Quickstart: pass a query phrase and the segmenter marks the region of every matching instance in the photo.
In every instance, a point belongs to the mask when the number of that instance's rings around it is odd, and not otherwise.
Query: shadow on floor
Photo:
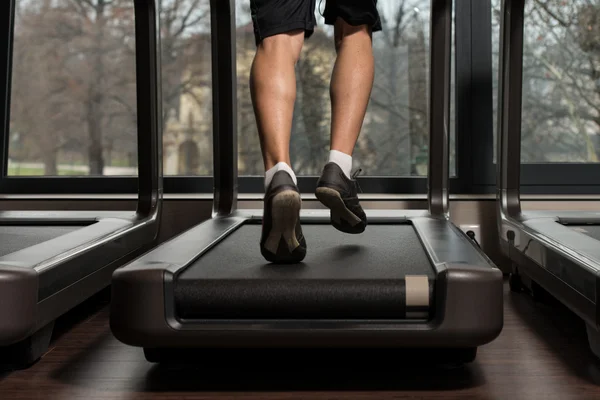
[[[110,286],[104,289],[103,289],[71,310],[67,313],[61,316],[56,320],[50,344],[51,347],[55,343],[62,337],[67,334],[78,325],[96,316],[99,311],[107,307],[110,302],[111,292]]]
[[[441,391],[474,388],[485,384],[484,376],[476,361],[466,366],[457,367],[428,365],[423,361],[420,365],[412,364],[410,360],[404,359],[394,351],[381,351],[365,360],[360,359],[367,352],[356,356],[352,350],[345,350],[343,355],[325,355],[325,351],[302,351],[305,357],[297,357],[298,353],[290,354],[291,350],[277,350],[278,361],[262,356],[266,351],[237,354],[228,351],[221,356],[216,352],[207,357],[195,352],[189,352],[197,355],[194,363],[171,365],[153,364],[146,361],[141,350],[119,344],[113,336],[106,332],[90,342],[87,348],[72,356],[51,374],[51,378],[64,384],[94,388],[100,384],[103,390],[107,390],[106,381],[113,380],[110,391],[156,392],[209,391],[213,392],[282,391],[411,390]],[[385,363],[392,363],[392,369],[388,369]]]
[[[504,294],[508,297],[507,303],[523,323],[530,327],[539,340],[547,345],[553,356],[563,363],[577,376],[595,385],[600,385],[600,360],[594,356],[589,347],[585,324],[581,319],[562,304],[546,293],[540,301],[536,301],[528,293],[516,293],[509,291]]]
[[[105,288],[58,318],[52,323],[41,329],[40,332],[48,330],[51,335],[47,350],[41,350],[48,353],[60,340],[64,336],[79,325],[96,316],[98,312],[107,306],[110,301],[110,288]],[[23,341],[0,349],[0,381],[16,371],[31,368],[37,364],[39,360],[30,365],[28,360],[24,365],[22,359],[28,354],[27,350],[31,345],[30,338]]]
[[[441,391],[473,388],[484,384],[483,374],[477,364],[471,366],[451,369],[437,368],[398,368],[388,369],[380,368],[372,369],[367,365],[346,366],[335,369],[314,368],[310,365],[304,367],[281,365],[277,368],[266,368],[244,369],[234,368],[222,370],[189,366],[185,367],[171,367],[154,365],[147,374],[144,391],[157,392],[212,391],[260,391],[264,392],[283,391],[399,391],[403,390],[422,391]],[[388,361],[399,364],[400,360],[388,359]]]

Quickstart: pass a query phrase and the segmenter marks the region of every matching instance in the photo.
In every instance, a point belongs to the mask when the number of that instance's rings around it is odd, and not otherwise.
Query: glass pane
[[[204,176],[211,176],[213,172],[212,118],[211,33],[210,11],[209,0],[164,0],[157,2],[161,8],[162,79],[164,122],[163,158],[165,175]]]
[[[14,42],[9,157],[9,175],[49,176],[64,175],[137,175],[135,65],[134,19],[131,1],[113,0],[70,1],[66,0],[17,0]]]
[[[9,175],[137,175],[135,64],[135,49],[133,1],[129,0],[17,0],[13,70]],[[164,175],[212,175],[212,91],[210,45],[210,17],[209,0],[159,0],[161,20],[164,158]]]
[[[363,168],[362,176],[423,176],[427,174],[429,125],[428,121],[430,0],[378,0],[378,8],[383,22],[383,32],[374,33],[374,50],[376,62],[375,81],[369,106],[354,154],[354,166]],[[298,176],[319,175],[328,157],[330,118],[329,82],[336,55],[333,43],[333,27],[324,24],[324,19],[321,15],[326,5],[323,1],[320,9],[315,10],[318,26],[312,37],[305,41],[304,49],[296,69],[297,83],[297,95],[292,131],[291,156],[294,170]],[[257,129],[248,85],[250,70],[256,47],[248,2],[238,1],[238,16],[237,59],[238,71],[238,118],[239,176],[262,176],[264,171]],[[455,169],[455,152],[452,146],[451,171]],[[454,116],[452,116],[452,144],[454,144]]]
[[[600,150],[600,54],[600,4],[583,0],[571,1],[548,0],[543,2],[526,1],[525,22],[522,123],[522,153],[521,158],[523,163],[597,163]],[[494,149],[496,149],[496,139],[499,32],[501,0],[493,0],[493,50],[494,82]]]
[[[500,31],[500,16],[501,0],[491,0],[492,6],[492,49],[491,47],[492,55],[492,63],[493,105],[493,162],[496,163],[497,157],[497,139],[498,107],[498,86],[499,82],[498,78],[499,70],[499,53]]]

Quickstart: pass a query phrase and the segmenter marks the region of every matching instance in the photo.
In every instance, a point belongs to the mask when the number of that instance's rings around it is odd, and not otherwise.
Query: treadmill
[[[448,220],[448,151],[452,0],[432,0],[431,44],[430,139],[428,210],[366,210],[370,224],[362,235],[344,235],[330,226],[328,210],[302,210],[301,219],[309,251],[304,262],[294,265],[279,265],[265,262],[258,250],[263,210],[237,209],[236,114],[235,1],[211,0],[212,47],[214,142],[214,193],[213,216],[115,271],[113,276],[110,324],[116,338],[126,344],[143,348],[148,362],[178,362],[178,356],[197,352],[214,355],[258,353],[259,358],[283,348],[301,354],[306,350],[349,349],[365,351],[392,348],[451,355],[453,362],[466,363],[475,360],[477,348],[495,339],[503,328],[503,277],[501,272],[464,233]]]
[[[47,349],[51,338],[55,319],[109,285],[114,270],[122,263],[130,261],[152,247],[158,234],[162,192],[161,167],[161,116],[158,46],[155,21],[157,17],[153,4],[143,0],[135,0],[136,35],[138,160],[139,166],[137,210],[133,211],[107,212],[103,211],[0,211],[0,358],[4,367],[13,368],[27,367],[40,358]],[[3,142],[6,149],[8,141],[10,98],[10,56],[3,80],[6,84],[3,88]],[[10,22],[8,40],[10,53],[15,0],[2,4],[11,12],[4,14]]]
[[[590,348],[595,355],[600,357],[600,212],[538,211],[521,211],[520,195],[521,119],[522,97],[523,41],[525,0],[504,0],[502,4],[500,57],[497,154],[498,163],[497,176],[497,196],[498,228],[502,251],[512,262],[511,274],[509,279],[511,290],[515,292],[527,291],[534,296],[542,297],[548,293],[561,302],[585,321]]]

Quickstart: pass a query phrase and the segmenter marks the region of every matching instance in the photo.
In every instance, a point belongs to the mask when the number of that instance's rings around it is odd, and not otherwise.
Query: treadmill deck
[[[583,233],[593,238],[593,239],[600,240],[600,225],[594,225],[589,224],[585,225],[566,225],[570,228],[578,232]]]
[[[14,225],[10,226],[0,226],[0,257],[7,255],[12,253],[44,242],[72,232],[82,227],[78,225],[70,226],[49,226],[45,225],[39,226],[23,226]]]
[[[259,244],[262,226],[255,224],[245,224],[185,269],[175,281],[175,301],[178,316],[185,319],[224,318],[289,319],[340,318],[397,319],[406,317],[408,304],[421,301],[422,307],[411,307],[411,313],[427,312],[432,302],[435,272],[414,227],[408,223],[400,225],[371,224],[362,235],[347,235],[326,224],[303,224],[303,231],[307,241],[307,256],[302,264],[279,265],[266,262],[260,253]],[[418,289],[406,294],[406,279],[412,279]]]

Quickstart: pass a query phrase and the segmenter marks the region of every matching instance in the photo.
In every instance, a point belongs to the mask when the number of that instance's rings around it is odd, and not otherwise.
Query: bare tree
[[[583,0],[568,2],[557,0],[536,0],[526,3],[522,123],[522,161],[527,162],[598,162],[598,138],[600,131],[600,87],[599,83],[600,53],[598,46],[600,23],[598,19],[600,5],[597,1]],[[494,0],[495,43],[498,47],[499,1]],[[495,51],[495,62],[499,60]]]

